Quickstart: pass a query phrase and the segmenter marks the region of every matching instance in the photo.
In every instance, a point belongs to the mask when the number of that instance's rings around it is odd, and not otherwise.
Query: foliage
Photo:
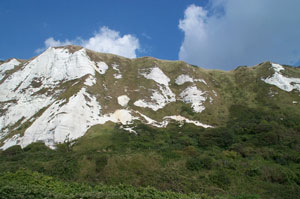
[[[21,198],[22,194],[29,198],[94,198],[181,198],[180,193],[201,193],[198,198],[223,198],[238,199],[247,198],[251,199],[266,198],[299,198],[300,194],[300,150],[299,117],[298,113],[281,109],[271,110],[259,107],[253,108],[243,105],[233,105],[229,111],[230,115],[226,125],[218,128],[207,129],[196,127],[190,124],[183,124],[171,123],[167,128],[159,129],[140,123],[135,123],[137,135],[126,132],[119,126],[111,124],[95,126],[83,137],[73,144],[69,143],[58,145],[56,150],[51,150],[42,143],[34,143],[22,149],[16,145],[0,153],[0,172],[17,172],[15,173],[1,173],[1,192],[5,193],[7,198]],[[41,177],[43,174],[32,173],[28,170],[39,172],[52,177]],[[29,176],[40,175],[41,181]],[[11,176],[12,180],[9,184],[7,176]],[[26,183],[25,178],[33,180]],[[27,170],[19,170],[25,167]],[[60,191],[61,187],[66,191]],[[39,187],[40,183],[44,187]],[[37,183],[30,186],[33,182]]]
[[[155,198],[159,199],[176,198],[190,198],[209,199],[209,197],[195,194],[183,194],[171,192],[161,192],[151,187],[139,188],[123,185],[113,186],[109,186],[101,184],[94,186],[86,185],[88,184],[78,183],[64,182],[51,177],[40,174],[36,172],[31,172],[27,170],[19,170],[14,173],[7,172],[0,175],[0,199],[19,199],[23,198],[30,199],[48,198],[59,199],[72,199],[79,198],[83,199],[100,198],[112,199],[125,198]]]
[[[186,165],[187,169],[194,171],[198,171],[202,169],[211,169],[212,167],[212,159],[209,157],[194,157],[196,158],[192,158],[188,160],[187,159]]]

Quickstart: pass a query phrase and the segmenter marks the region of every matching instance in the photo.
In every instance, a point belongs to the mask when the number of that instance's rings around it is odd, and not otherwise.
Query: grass
[[[114,130],[114,124],[110,122],[108,122],[103,125],[96,125],[90,128],[84,137],[78,141],[74,147],[75,151],[79,150],[85,152],[95,150],[100,152],[105,151],[110,151],[109,147],[112,146],[113,142],[111,139],[112,134]],[[89,143],[88,145],[85,143]]]

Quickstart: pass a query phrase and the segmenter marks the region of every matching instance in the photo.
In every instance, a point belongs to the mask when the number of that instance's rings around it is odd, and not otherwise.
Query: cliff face
[[[229,119],[229,109],[232,105],[241,104],[253,107],[270,107],[274,106],[299,110],[300,69],[268,62],[251,67],[240,67],[232,71],[207,70],[178,61],[165,61],[148,57],[133,59],[128,59],[115,55],[98,53],[76,46],[64,46],[66,47],[50,48],[40,55],[28,61],[13,59],[3,62],[0,66],[0,145],[2,150],[14,145],[20,145],[24,147],[34,142],[41,141],[51,148],[55,148],[55,144],[77,139],[83,136],[93,125],[101,125],[107,122],[120,123],[120,127],[131,133],[136,133],[134,122],[141,122],[156,128],[166,128],[170,122],[190,123],[203,128],[211,128],[223,126]]]

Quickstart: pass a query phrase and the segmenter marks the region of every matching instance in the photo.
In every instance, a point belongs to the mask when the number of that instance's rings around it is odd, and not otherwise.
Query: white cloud
[[[136,52],[139,48],[139,40],[135,37],[129,34],[121,36],[119,32],[112,30],[107,27],[102,27],[99,31],[94,34],[94,36],[86,40],[79,38],[72,40],[66,40],[64,41],[56,40],[52,37],[45,40],[44,44],[44,48],[37,49],[36,52],[39,53],[49,47],[58,46],[71,45],[69,44],[79,45],[92,50],[105,53],[111,53],[130,58],[136,58]]]
[[[62,42],[58,40],[56,40],[52,37],[49,38],[44,41],[44,45],[46,45],[42,48],[40,48],[34,51],[37,53],[40,53],[46,49],[50,47],[61,46],[75,44],[78,42],[72,41],[67,40],[63,42]]]
[[[300,1],[298,0],[253,0],[245,2],[238,0],[211,0],[208,7],[201,7],[194,5],[190,5],[185,11],[183,19],[179,21],[179,27],[184,33],[184,40],[181,46],[179,54],[179,58],[193,64],[208,68],[232,69],[239,65],[254,65],[264,61],[268,60],[284,64],[295,64],[300,61]]]
[[[135,58],[136,56],[136,51],[139,47],[139,40],[135,37],[129,34],[125,35],[121,38],[119,32],[117,32],[106,27],[102,27],[99,32],[94,35],[95,36],[91,38],[86,41],[83,41],[83,46],[89,49],[90,49],[101,52],[110,53],[116,54],[131,58]]]

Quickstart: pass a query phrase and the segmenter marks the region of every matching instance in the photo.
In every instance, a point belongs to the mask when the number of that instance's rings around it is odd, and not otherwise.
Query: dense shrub
[[[22,149],[17,145],[0,153],[0,172],[13,171],[23,168],[44,173],[63,180],[97,184],[102,183],[116,186],[121,183],[136,186],[152,186],[162,191],[169,190],[186,193],[195,192],[200,193],[204,192],[203,198],[210,196],[223,195],[226,199],[259,198],[297,198],[300,184],[299,154],[300,148],[299,117],[289,114],[277,107],[271,111],[264,108],[250,108],[243,105],[235,105],[230,109],[229,121],[221,127],[211,128],[206,129],[197,127],[191,124],[185,124],[181,126],[177,123],[170,123],[167,128],[155,128],[144,124],[138,123],[135,129],[138,133],[137,135],[129,133],[112,124],[103,131],[99,128],[95,128],[94,134],[88,134],[74,144],[66,142],[58,145],[56,150],[51,150],[42,143],[34,143]],[[15,189],[19,185],[6,183],[1,188],[2,192],[7,194],[12,193],[12,198],[17,198],[26,191],[28,197],[42,197],[46,194],[45,198],[61,197],[62,192],[40,192],[33,188],[28,190],[25,186]],[[119,198],[105,191],[93,192],[80,190],[61,198],[71,198]],[[129,189],[125,188],[118,194],[124,198],[134,198],[135,196],[144,197]],[[147,189],[147,193],[140,191],[147,196],[153,189]],[[160,198],[156,195],[150,198]]]
[[[19,145],[15,145],[11,147],[2,152],[3,155],[6,156],[14,156],[19,154],[23,152],[23,150]]]
[[[224,170],[217,170],[217,171],[209,176],[210,181],[217,185],[218,186],[224,189],[228,188],[229,187],[231,183],[230,179]]]
[[[42,142],[35,142],[37,143],[33,143],[25,147],[24,150],[26,152],[37,152],[46,151],[50,152],[52,150],[48,148],[50,147],[48,147]]]
[[[187,160],[186,163],[186,168],[192,171],[198,171],[202,169],[211,169],[212,167],[212,162],[213,162],[211,158],[207,156],[203,156],[205,157],[195,157]]]
[[[0,199],[42,199],[47,198],[52,199],[87,199],[98,198],[115,199],[130,198],[134,199],[138,198],[153,199],[165,199],[169,198],[180,199],[196,198],[203,199],[208,199],[211,197],[194,194],[188,194],[188,195],[167,191],[169,192],[161,192],[151,187],[141,188],[123,185],[113,186],[100,185],[91,186],[86,184],[66,182],[60,181],[51,177],[45,176],[35,172],[33,173],[27,170],[20,170],[15,173],[8,173],[0,174]]]
[[[98,156],[95,161],[96,165],[96,171],[98,172],[102,171],[107,164],[108,160],[107,156]]]

